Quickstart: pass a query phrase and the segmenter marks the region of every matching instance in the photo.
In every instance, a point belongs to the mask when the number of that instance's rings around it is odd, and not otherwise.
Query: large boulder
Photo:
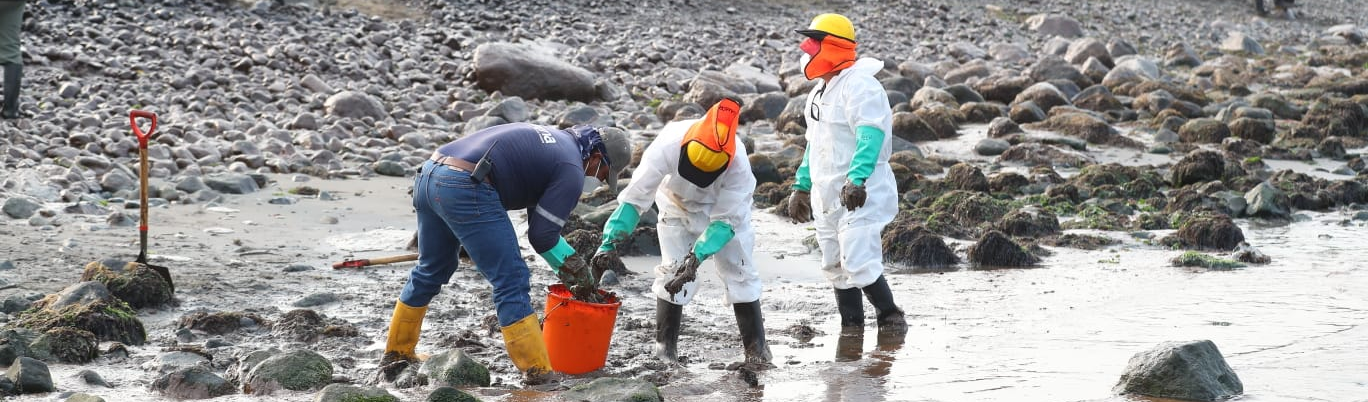
[[[491,382],[489,371],[486,366],[458,349],[454,349],[434,355],[424,362],[421,370],[431,378],[439,383],[457,387],[480,386],[489,386]]]
[[[1198,401],[1214,401],[1223,400],[1243,393],[1243,385],[1236,374],[1226,362],[1214,343],[1208,340],[1185,342],[1166,342],[1147,351],[1138,353],[1131,358],[1119,381],[1113,389],[1116,394],[1134,394],[1154,397]]]
[[[598,99],[598,91],[595,86],[594,75],[589,71],[559,59],[547,48],[535,45],[495,42],[479,45],[474,51],[474,70],[477,86],[488,92],[500,91],[505,95],[534,99],[555,100],[566,100],[588,102]]]
[[[1247,205],[1246,209],[1243,211],[1246,215],[1273,218],[1286,218],[1291,214],[1288,206],[1290,202],[1287,196],[1278,189],[1267,182],[1261,182],[1252,189],[1245,193],[1244,197]]]
[[[1221,214],[1200,214],[1184,221],[1178,231],[1160,242],[1167,244],[1178,244],[1190,248],[1224,251],[1233,250],[1245,240],[1241,229],[1235,225],[1229,216]]]
[[[156,306],[171,302],[173,295],[169,283],[145,264],[115,260],[93,261],[86,265],[81,277],[81,281],[97,281],[103,283],[114,296],[127,303],[134,308],[140,308]]]
[[[388,116],[388,112],[379,100],[366,93],[354,91],[343,91],[331,96],[325,101],[324,106],[327,114],[334,117],[359,119],[367,117],[377,120],[381,120]]]
[[[1317,140],[1333,136],[1341,137],[1362,138],[1368,125],[1368,114],[1360,104],[1348,99],[1325,97],[1315,101],[1301,120],[1304,127],[1308,128],[1316,135],[1312,138]],[[1279,113],[1275,109],[1273,113]]]
[[[18,327],[44,332],[57,327],[69,327],[81,329],[92,333],[101,341],[114,341],[134,345],[142,345],[147,339],[146,330],[133,309],[125,303],[116,299],[101,282],[78,282],[58,293],[49,295],[34,304],[34,308],[21,314],[14,324]]]
[[[1229,123],[1228,127],[1232,136],[1254,141],[1264,144],[1268,144],[1272,142],[1276,135],[1276,125],[1274,121],[1270,119],[1259,119],[1248,117],[1238,117]]]
[[[270,357],[257,364],[247,373],[243,382],[243,392],[258,395],[270,394],[279,389],[298,391],[307,391],[321,388],[331,381],[334,367],[327,359],[315,352],[308,350],[296,350]]]
[[[207,399],[236,394],[237,390],[235,385],[212,371],[204,365],[196,365],[178,369],[155,380],[151,386],[152,390],[173,400],[188,400]]]
[[[1223,156],[1219,153],[1214,151],[1200,150],[1191,153],[1175,164],[1170,173],[1170,184],[1175,188],[1197,183],[1201,183],[1221,179],[1225,174],[1225,162]]]
[[[979,238],[978,242],[971,246],[968,251],[969,261],[980,266],[997,267],[1014,267],[1031,266],[1039,263],[1039,259],[998,230],[993,230],[987,232]]]
[[[645,380],[608,377],[600,377],[588,383],[575,386],[559,395],[563,399],[574,402],[586,401],[599,402],[662,402],[664,399],[655,385]]]
[[[80,329],[68,327],[56,327],[49,330],[36,338],[29,346],[29,350],[32,356],[47,361],[81,364],[92,362],[99,355],[98,342],[96,337],[93,333]]]
[[[34,215],[42,206],[37,200],[27,197],[18,196],[6,199],[3,205],[3,213],[8,216],[15,219],[28,219]]]

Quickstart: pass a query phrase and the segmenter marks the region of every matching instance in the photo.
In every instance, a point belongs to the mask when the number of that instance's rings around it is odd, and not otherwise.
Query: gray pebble
[[[282,271],[287,273],[294,272],[299,272],[312,270],[315,269],[311,266],[306,264],[292,264],[285,267]]]
[[[308,295],[301,299],[291,304],[295,307],[313,307],[335,302],[338,301],[338,297],[334,294],[325,292],[323,293],[317,293]]]

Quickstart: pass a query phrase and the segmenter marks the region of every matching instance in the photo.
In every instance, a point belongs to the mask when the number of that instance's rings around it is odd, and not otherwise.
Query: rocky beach
[[[506,2],[456,0],[58,1],[29,1],[23,29],[22,118],[0,122],[0,363],[0,396],[15,401],[577,401],[582,400],[849,401],[1368,401],[1368,273],[1362,267],[1368,210],[1368,12],[1354,0],[1302,0],[1293,11],[1258,14],[1251,1],[717,1],[713,0]],[[654,212],[647,211],[626,250],[628,271],[609,273],[604,285],[623,299],[605,368],[548,384],[526,385],[504,351],[487,281],[466,262],[432,303],[417,350],[429,360],[398,373],[379,367],[392,307],[413,263],[333,270],[335,261],[406,254],[416,226],[410,194],[415,170],[440,145],[483,128],[511,122],[622,127],[640,152],[669,121],[697,117],[723,96],[742,100],[743,134],[757,181],[755,262],[766,287],[762,302],[774,367],[744,365],[735,322],[711,263],[702,265],[700,293],[684,311],[680,366],[654,359],[652,269],[659,261]],[[861,55],[884,61],[879,78],[894,112],[892,163],[900,194],[900,213],[883,235],[888,280],[912,327],[903,340],[842,336],[830,285],[821,275],[811,224],[793,224],[780,216],[805,144],[802,109],[814,84],[800,73],[797,29],[824,11],[842,13],[855,22]],[[175,289],[138,263],[138,143],[128,124],[132,108],[155,112],[159,123],[149,147],[149,263],[169,268]],[[584,197],[562,234],[588,254],[617,201],[602,188]],[[522,239],[538,314],[555,276]],[[510,211],[519,232],[526,230],[525,211]]]

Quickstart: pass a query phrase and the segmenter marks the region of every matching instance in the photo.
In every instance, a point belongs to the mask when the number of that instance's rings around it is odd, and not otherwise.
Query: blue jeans
[[[490,184],[473,182],[469,173],[427,161],[416,178],[413,201],[417,213],[419,258],[400,296],[400,302],[413,307],[426,306],[457,269],[462,244],[479,271],[493,287],[493,297],[500,325],[507,326],[534,313],[530,303],[530,270],[522,258],[514,228],[500,201],[497,191]]]

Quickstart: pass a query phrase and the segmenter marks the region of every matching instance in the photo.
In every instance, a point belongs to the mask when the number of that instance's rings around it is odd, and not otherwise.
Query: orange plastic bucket
[[[569,290],[562,284],[553,284],[548,287],[548,293],[543,324],[543,335],[552,369],[567,374],[581,374],[596,370],[605,365],[617,313],[622,303],[615,297],[599,289],[599,293],[605,296],[606,303],[591,303],[575,300]]]

